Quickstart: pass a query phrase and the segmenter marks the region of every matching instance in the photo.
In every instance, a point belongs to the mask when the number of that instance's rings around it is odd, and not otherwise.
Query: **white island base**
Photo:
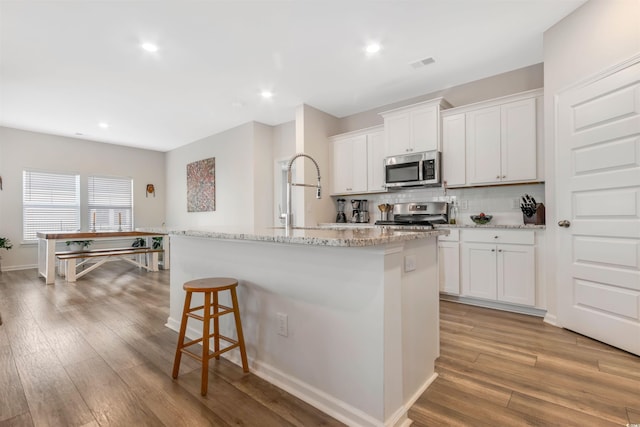
[[[407,410],[435,378],[434,363],[439,354],[439,325],[436,235],[425,233],[424,238],[359,247],[334,247],[327,241],[308,244],[294,244],[259,241],[195,237],[185,232],[172,234],[172,260],[169,328],[178,331],[184,300],[183,282],[207,276],[235,277],[239,280],[238,297],[251,371],[348,425],[375,426],[407,425]],[[222,317],[220,322],[223,335],[236,336],[232,320]],[[187,335],[197,337],[201,332],[201,322],[189,323]],[[278,314],[287,318],[286,337],[279,334]],[[224,355],[239,365],[239,352],[233,350]]]

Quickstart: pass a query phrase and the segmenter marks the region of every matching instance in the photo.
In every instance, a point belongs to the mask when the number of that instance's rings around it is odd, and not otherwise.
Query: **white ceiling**
[[[542,33],[586,1],[582,0],[404,0],[177,1],[73,1],[0,1],[0,125],[60,135],[166,151],[252,120],[272,125],[294,120],[296,107],[304,103],[341,117],[543,61]],[[370,41],[378,41],[384,47],[377,55],[367,56],[362,48]],[[431,56],[437,62],[417,70],[408,63]],[[159,52],[149,53],[139,47],[144,40],[159,44]],[[260,92],[268,88],[275,94],[271,100],[261,99]],[[110,123],[107,130],[97,126],[101,121]]]

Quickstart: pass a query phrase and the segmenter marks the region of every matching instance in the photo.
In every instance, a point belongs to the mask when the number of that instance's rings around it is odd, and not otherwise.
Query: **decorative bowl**
[[[492,215],[471,215],[470,217],[475,224],[477,224],[482,225],[487,224],[491,221],[492,217]]]

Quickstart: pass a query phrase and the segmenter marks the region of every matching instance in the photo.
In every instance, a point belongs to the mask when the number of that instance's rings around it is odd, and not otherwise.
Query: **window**
[[[88,219],[89,229],[102,230],[114,230],[131,231],[133,228],[133,219],[132,178],[107,177],[91,176],[88,179],[88,211],[89,215]]]
[[[23,171],[23,241],[37,240],[36,232],[53,231],[76,231],[80,229],[80,177],[76,174],[49,173],[30,171]]]

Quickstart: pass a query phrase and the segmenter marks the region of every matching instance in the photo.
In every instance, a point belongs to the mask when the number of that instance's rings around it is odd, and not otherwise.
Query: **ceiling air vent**
[[[410,63],[409,65],[415,69],[418,69],[430,64],[434,63],[435,61],[433,57],[430,57],[418,60],[417,60]]]

